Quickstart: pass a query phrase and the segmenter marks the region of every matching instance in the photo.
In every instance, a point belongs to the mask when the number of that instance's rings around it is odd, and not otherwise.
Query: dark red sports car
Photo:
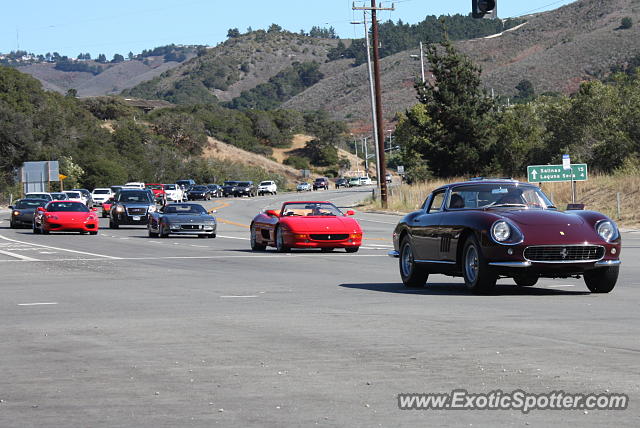
[[[348,217],[355,214],[352,210],[347,211],[346,215],[330,202],[313,201],[305,202],[285,202],[279,212],[271,210],[258,214],[252,221],[250,229],[251,249],[256,250],[263,250],[268,246],[276,247],[278,251],[285,252],[292,248],[320,248],[326,252],[331,251],[336,248],[343,248],[350,253],[357,252],[362,243],[362,231],[358,222],[354,218]]]
[[[47,234],[52,231],[76,231],[82,234],[89,233],[94,236],[98,233],[99,221],[95,208],[89,209],[84,203],[73,201],[53,201],[48,203],[43,207],[37,208],[33,221],[33,232],[37,234]]]
[[[607,293],[613,289],[618,277],[620,261],[621,238],[616,223],[599,212],[581,210],[559,211],[536,185],[509,180],[474,180],[446,185],[435,190],[428,196],[421,209],[405,216],[396,227],[393,234],[394,248],[390,255],[399,258],[400,276],[407,287],[423,286],[431,273],[464,277],[465,285],[477,292],[491,291],[499,277],[511,277],[520,286],[534,286],[540,277],[562,278],[583,276],[589,291],[596,293]]]

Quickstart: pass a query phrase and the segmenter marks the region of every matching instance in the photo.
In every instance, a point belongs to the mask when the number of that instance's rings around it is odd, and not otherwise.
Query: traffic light
[[[483,18],[485,15],[490,14],[495,16],[495,12],[497,0],[472,0],[472,14],[473,18]]]

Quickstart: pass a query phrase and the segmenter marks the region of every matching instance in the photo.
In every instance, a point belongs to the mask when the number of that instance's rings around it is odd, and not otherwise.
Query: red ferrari
[[[285,202],[279,213],[273,210],[268,210],[257,215],[251,223],[250,231],[251,249],[256,250],[264,250],[268,246],[272,246],[282,253],[294,248],[319,248],[325,252],[329,252],[336,248],[343,248],[350,253],[357,252],[362,243],[362,230],[359,224],[355,219],[348,217],[354,215],[354,211],[348,210],[346,215],[330,202],[311,201],[303,202]]]
[[[52,231],[75,231],[84,234],[88,232],[92,235],[98,234],[99,222],[95,208],[89,209],[84,203],[73,201],[51,201],[44,206],[38,208],[34,216],[33,223],[33,232],[37,234],[47,234]]]

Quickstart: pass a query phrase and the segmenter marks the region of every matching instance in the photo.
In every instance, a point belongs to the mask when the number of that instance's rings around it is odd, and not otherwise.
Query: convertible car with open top
[[[519,286],[534,286],[540,277],[553,278],[583,277],[587,287],[592,293],[609,293],[617,282],[620,262],[621,238],[616,223],[603,214],[594,211],[576,210],[559,211],[538,186],[511,180],[486,180],[482,179],[445,185],[433,191],[426,199],[422,208],[405,216],[396,227],[393,234],[394,249],[388,255],[399,258],[400,277],[407,287],[423,286],[431,273],[463,277],[466,285],[475,292],[490,292],[500,277],[511,277]]]
[[[332,203],[321,201],[299,201],[297,202],[285,202],[279,212],[268,210],[257,215],[253,220],[250,227],[250,241],[252,250],[263,250],[268,246],[276,247],[278,251],[285,252],[293,248],[319,248],[326,253],[338,248],[343,248],[350,253],[357,252],[362,243],[362,230],[358,222],[350,216],[355,214],[352,210],[348,210],[345,214]]]

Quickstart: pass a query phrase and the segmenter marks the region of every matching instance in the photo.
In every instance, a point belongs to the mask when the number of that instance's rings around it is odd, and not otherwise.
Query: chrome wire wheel
[[[401,261],[400,266],[401,264],[402,273],[404,277],[409,277],[413,271],[414,261],[412,249],[410,243],[406,242],[403,247],[401,257]]]
[[[474,245],[470,245],[467,249],[464,261],[464,265],[466,276],[469,282],[474,283],[478,277],[479,265],[478,253],[476,248]]]

